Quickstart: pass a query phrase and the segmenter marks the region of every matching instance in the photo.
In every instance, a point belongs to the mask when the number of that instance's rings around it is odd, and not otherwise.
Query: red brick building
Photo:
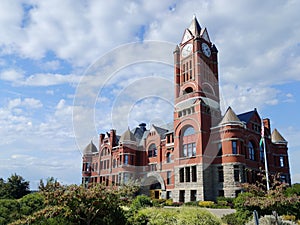
[[[264,127],[264,135],[269,173],[280,173],[282,181],[290,183],[290,175],[287,142],[275,128],[271,134],[270,120],[261,118],[256,110],[237,115],[230,106],[222,117],[220,109],[218,62],[218,51],[215,45],[211,42],[206,28],[201,28],[196,18],[193,18],[190,26],[184,32],[182,40],[173,53],[174,57],[174,75],[175,103],[173,123],[161,126],[151,125],[149,130],[146,129],[146,124],[142,123],[133,130],[127,130],[120,137],[114,129],[105,134],[100,134],[98,147],[91,142],[84,150],[82,174],[82,180],[84,184],[102,182],[109,186],[127,182],[131,179],[138,179],[141,184],[141,192],[156,198],[171,198],[175,201],[185,202],[199,200],[213,200],[218,196],[235,197],[241,190],[241,183],[255,181],[257,172],[265,167],[264,149],[260,146],[262,123]]]

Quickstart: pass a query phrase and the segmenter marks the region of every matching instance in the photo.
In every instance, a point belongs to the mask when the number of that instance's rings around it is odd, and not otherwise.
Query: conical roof
[[[188,29],[189,29],[189,30],[193,35],[195,37],[200,35],[201,29],[200,25],[199,24],[195,15],[194,14],[193,19]]]
[[[134,135],[129,129],[129,127],[121,136],[120,141],[121,143],[130,142],[136,142],[136,139]]]
[[[277,129],[274,129],[271,136],[273,144],[274,143],[287,143],[287,142],[283,137],[278,131]]]
[[[234,112],[230,106],[227,110],[220,123],[220,125],[231,123],[242,123],[235,113]]]
[[[85,154],[91,154],[97,152],[98,152],[98,150],[96,146],[94,145],[92,141],[85,147],[85,148],[83,152]]]

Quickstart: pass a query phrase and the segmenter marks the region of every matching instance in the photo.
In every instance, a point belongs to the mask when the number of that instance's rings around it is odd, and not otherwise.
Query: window
[[[196,166],[192,166],[191,169],[192,167],[192,182],[197,182],[197,175]]]
[[[179,193],[179,202],[184,202],[185,200],[185,191],[184,190],[180,190]]]
[[[217,156],[222,156],[223,152],[222,154],[222,143],[218,143],[218,152]]]
[[[171,184],[171,171],[167,171],[167,184]]]
[[[251,160],[255,160],[255,152],[254,147],[251,141],[248,143],[248,147],[249,159]]]
[[[171,191],[167,191],[166,196],[167,200],[168,199],[172,198],[172,192]]]
[[[113,159],[113,168],[116,168],[117,165],[115,164],[117,164],[117,160],[115,159]]]
[[[166,155],[166,161],[167,163],[171,163],[171,153],[169,151]]]
[[[240,180],[240,173],[239,166],[238,165],[234,165],[234,180],[235,182],[239,182]]]
[[[186,182],[190,182],[190,167],[185,167],[185,170]]]
[[[263,146],[260,146],[260,161],[263,162],[264,162],[264,150]]]
[[[126,165],[130,164],[128,163],[129,159],[129,155],[124,155],[124,164]]]
[[[190,201],[196,201],[197,193],[197,191],[195,190],[191,190],[190,195]]]
[[[220,197],[224,197],[224,190],[219,190],[218,193],[219,198]]]
[[[157,155],[157,149],[155,145],[156,144],[151,144],[148,149],[148,157],[156,157]]]
[[[281,156],[279,157],[280,167],[284,167],[284,156]]]
[[[287,183],[287,179],[286,175],[280,175],[280,181],[283,183]]]
[[[157,167],[156,169],[156,164],[150,164],[149,167],[150,167],[150,171],[156,171]]]
[[[193,127],[191,126],[190,126],[186,128],[183,134],[183,136],[187,136],[195,134],[195,131]]]
[[[218,178],[219,182],[224,182],[224,177],[223,166],[219,166],[218,169]]]
[[[184,168],[180,168],[179,173],[179,177],[180,175],[179,179],[182,184],[184,181]]]
[[[191,143],[187,144],[184,144],[183,147],[182,156],[185,157],[191,157],[196,156],[196,143]]]
[[[237,149],[237,141],[232,141],[232,154],[238,154]]]

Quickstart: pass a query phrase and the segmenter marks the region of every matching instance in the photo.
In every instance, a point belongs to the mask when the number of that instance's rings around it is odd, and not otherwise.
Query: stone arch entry
[[[165,184],[163,179],[159,173],[155,172],[149,172],[151,173],[147,173],[142,180],[141,185],[141,194],[143,194],[156,199],[165,198]]]

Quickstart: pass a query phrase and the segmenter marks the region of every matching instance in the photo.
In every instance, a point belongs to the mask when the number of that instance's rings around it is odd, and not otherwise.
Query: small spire
[[[195,37],[199,36],[201,31],[201,28],[198,22],[195,14],[194,13],[192,21],[188,29],[189,29],[189,30],[192,34]]]

